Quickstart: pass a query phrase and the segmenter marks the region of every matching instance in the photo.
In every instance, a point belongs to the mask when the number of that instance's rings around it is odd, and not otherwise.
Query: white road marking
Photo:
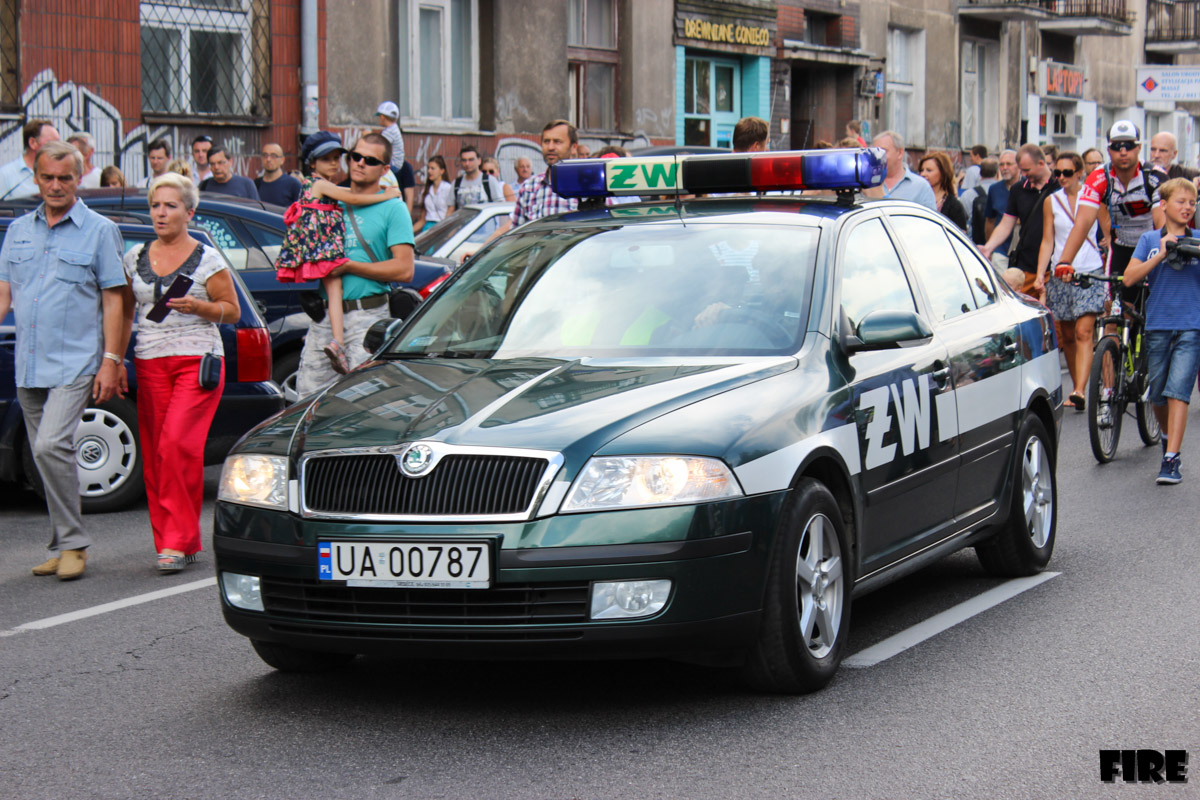
[[[871,667],[947,630],[954,626],[1061,574],[1057,572],[1046,572],[1033,576],[1011,580],[930,618],[844,659],[841,665],[851,668]]]
[[[28,631],[48,628],[164,598],[191,591],[216,586],[216,577],[211,577],[165,589],[134,596],[111,602],[26,623],[9,630],[0,631],[0,638]]]

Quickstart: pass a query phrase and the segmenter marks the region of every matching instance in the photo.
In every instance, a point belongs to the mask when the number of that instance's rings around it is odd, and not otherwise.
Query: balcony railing
[[[1169,52],[1179,52],[1192,51],[1200,48],[1200,0],[1148,0],[1145,41],[1147,50]]]
[[[1037,21],[1042,29],[1073,35],[1130,35],[1135,16],[1130,3],[1125,0],[959,0],[959,15],[998,20],[1024,20]]]

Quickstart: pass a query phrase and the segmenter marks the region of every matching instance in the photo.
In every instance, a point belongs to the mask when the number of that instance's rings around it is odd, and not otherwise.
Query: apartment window
[[[19,49],[18,0],[0,0],[0,110],[18,110],[20,101],[20,94],[18,57]]]
[[[835,16],[809,11],[804,11],[805,25],[805,42],[813,45],[824,46],[829,44],[829,30],[836,22]]]
[[[477,0],[400,0],[398,6],[399,42],[412,44],[402,51],[399,80],[401,116],[409,121],[473,125],[477,117],[478,32],[477,27]]]
[[[967,149],[977,144],[997,145],[1001,140],[1000,119],[995,104],[987,99],[999,96],[999,48],[996,42],[972,40],[964,40],[961,49],[961,98],[962,148]]]
[[[270,118],[270,33],[268,0],[165,0],[140,3],[142,104],[143,112],[199,116]]]
[[[898,28],[890,28],[888,35],[886,113],[888,127],[900,133],[908,145],[924,144],[924,36],[924,31],[914,31]]]
[[[582,130],[612,131],[617,129],[616,96],[618,55],[616,42],[617,22],[616,0],[570,0],[568,8],[568,85],[572,123]]]

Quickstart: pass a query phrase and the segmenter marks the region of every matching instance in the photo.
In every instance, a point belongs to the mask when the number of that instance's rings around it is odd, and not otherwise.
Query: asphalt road
[[[1200,798],[1200,774],[1185,784],[1104,784],[1099,781],[1099,749],[1183,749],[1200,754],[1198,664],[1200,457],[1183,459],[1184,484],[1157,488],[1158,448],[1142,448],[1130,419],[1116,462],[1101,468],[1089,453],[1084,416],[1067,411],[1060,453],[1058,543],[1050,569],[1061,574],[871,667],[842,670],[827,690],[801,698],[748,694],[729,673],[663,662],[445,664],[361,658],[346,672],[316,677],[275,674],[221,621],[215,587],[209,586],[43,629],[11,631],[26,623],[212,577],[210,557],[180,576],[156,575],[146,509],[86,518],[97,540],[86,578],[69,584],[28,575],[44,557],[46,514],[35,498],[3,488],[0,519],[0,798],[777,798]],[[854,604],[850,653],[856,653],[999,585],[967,551]],[[218,468],[209,469],[205,527],[209,530]],[[1192,442],[1200,438],[1199,409],[1191,414]]]

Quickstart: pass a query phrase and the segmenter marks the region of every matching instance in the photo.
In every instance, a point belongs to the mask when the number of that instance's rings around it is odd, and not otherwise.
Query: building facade
[[[288,154],[297,152],[302,115],[300,0],[226,0],[201,3],[74,0],[0,0],[0,162],[16,158],[22,152],[21,127],[27,119],[50,119],[64,138],[77,131],[87,131],[96,142],[95,164],[120,166],[130,184],[147,176],[146,146],[162,138],[171,145],[172,155],[188,159],[193,138],[205,133],[230,151],[238,173],[255,174],[258,153],[264,142],[280,142]],[[324,0],[315,4],[323,24]]]

